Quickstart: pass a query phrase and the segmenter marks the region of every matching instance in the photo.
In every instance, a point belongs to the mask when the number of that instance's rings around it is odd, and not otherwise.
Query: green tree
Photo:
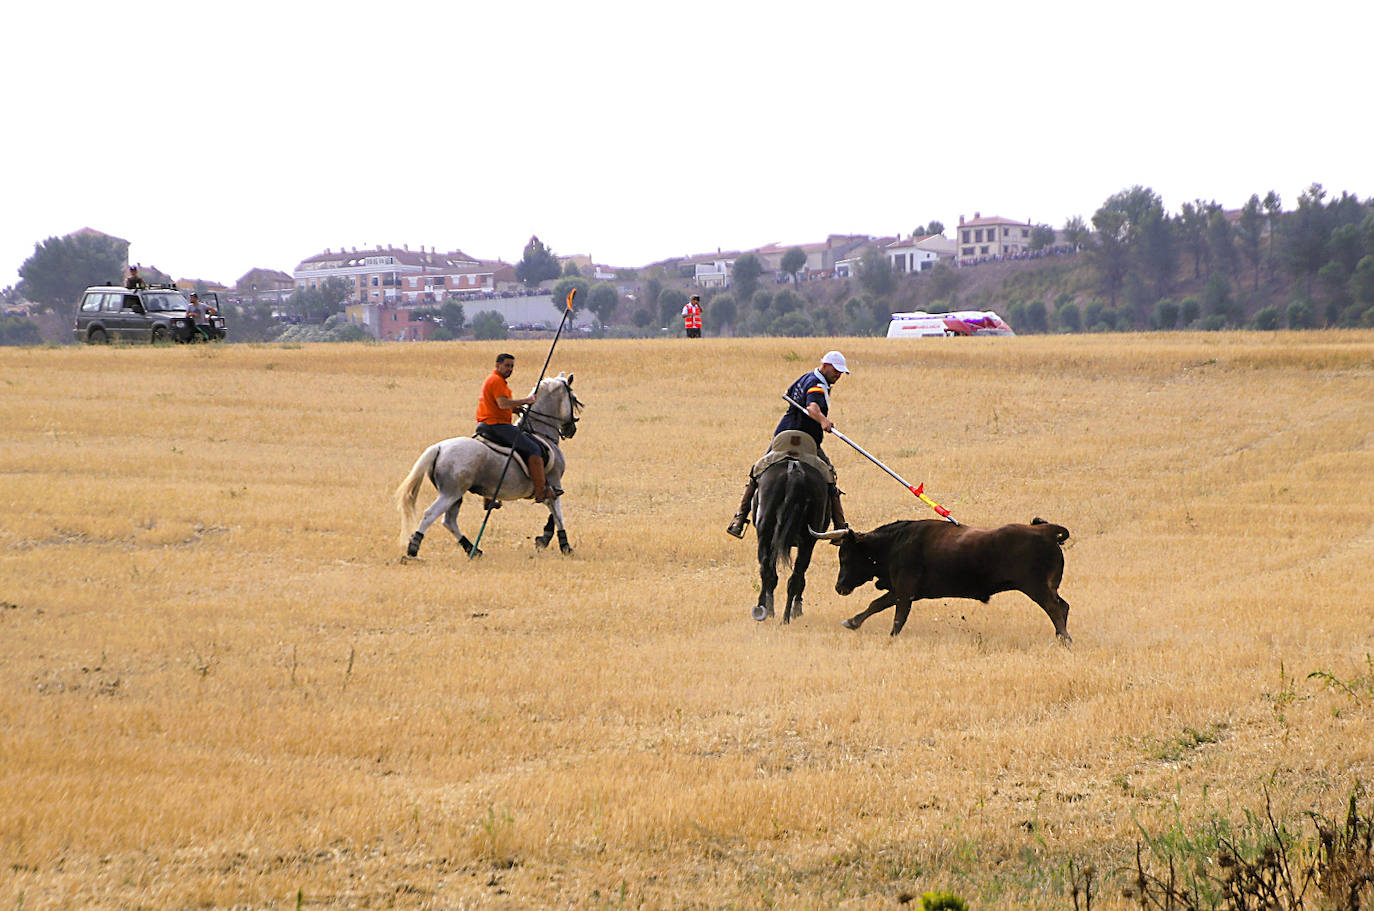
[[[709,302],[710,309],[708,320],[704,311],[704,326],[715,324],[717,334],[721,334],[724,327],[733,327],[738,316],[738,306],[735,298],[730,293],[721,293],[711,298]]]
[[[1346,275],[1352,275],[1365,252],[1360,226],[1354,223],[1336,224],[1330,232],[1327,251],[1330,261],[1338,263]]]
[[[1096,233],[1095,240],[1089,251],[1104,290],[1108,293],[1113,310],[1140,243],[1141,234],[1148,224],[1163,217],[1163,206],[1160,197],[1151,189],[1138,185],[1109,197],[1094,215],[1092,220]]]
[[[43,340],[38,325],[31,319],[25,316],[0,316],[0,346],[21,346],[42,344]]]
[[[1237,256],[1234,233],[1229,220],[1219,207],[1208,214],[1207,243],[1212,262],[1216,268],[1228,276],[1232,276],[1236,274]]]
[[[1161,210],[1149,210],[1142,218],[1139,231],[1139,258],[1143,270],[1153,283],[1156,298],[1167,295],[1178,267],[1176,243],[1173,224]]]
[[[1165,298],[1156,302],[1154,324],[1157,329],[1171,330],[1177,327],[1180,310],[1179,306],[1173,299]]]
[[[455,336],[463,331],[466,322],[464,309],[462,305],[455,301],[447,301],[439,309],[440,318],[444,328]]]
[[[1195,296],[1184,297],[1179,306],[1179,325],[1184,328],[1191,327],[1200,318],[1202,307],[1201,301]]]
[[[94,234],[75,234],[62,237],[51,237],[35,246],[34,253],[19,268],[20,281],[16,290],[44,312],[61,307],[73,307],[86,286],[112,282],[121,283],[128,254],[128,243],[110,236]]]
[[[1127,219],[1122,212],[1103,207],[1092,217],[1096,231],[1093,243],[1088,249],[1089,256],[1114,307],[1130,265],[1130,251]]]
[[[1283,218],[1284,247],[1287,253],[1287,264],[1294,277],[1305,280],[1307,290],[1310,296],[1312,279],[1327,261],[1327,246],[1329,231],[1326,207],[1324,201],[1326,194],[1320,183],[1314,183],[1300,196],[1297,209]]]
[[[1047,249],[1055,244],[1056,234],[1051,226],[1044,224],[1039,224],[1032,227],[1029,242],[1029,248],[1032,252]]]
[[[1310,304],[1306,300],[1295,298],[1289,302],[1286,308],[1286,322],[1290,329],[1300,330],[1313,328],[1314,321]]]
[[[1280,319],[1280,310],[1275,306],[1268,306],[1259,310],[1256,314],[1254,320],[1255,328],[1262,331],[1273,331],[1279,329]]]
[[[681,324],[681,311],[688,301],[687,293],[675,288],[665,288],[659,295],[658,302],[660,326],[671,327],[676,323],[680,328]]]
[[[1062,331],[1077,333],[1082,330],[1082,315],[1077,305],[1072,302],[1068,302],[1056,308],[1055,315],[1056,323]]]
[[[658,297],[662,289],[662,282],[657,278],[651,278],[646,283],[644,287],[643,298],[640,302],[640,305],[647,308],[651,314],[656,311]]]
[[[926,226],[923,233],[927,235],[943,235],[945,228],[942,222],[935,220],[931,220]]]
[[[1045,333],[1048,329],[1047,309],[1043,300],[1037,298],[1030,301],[1026,304],[1025,311],[1026,324],[1030,332],[1037,333]]]
[[[619,303],[619,296],[616,288],[613,284],[606,282],[601,282],[592,286],[586,301],[586,306],[594,312],[599,320],[603,325],[608,324],[613,317]]]
[[[584,278],[579,276],[562,278],[554,286],[552,292],[552,304],[553,308],[561,318],[567,306],[567,299],[569,292],[575,290],[576,294],[573,301],[573,310],[581,310],[590,307],[590,296],[591,284]]]
[[[1066,243],[1072,245],[1076,250],[1080,250],[1087,246],[1091,238],[1091,231],[1082,216],[1073,216],[1066,221],[1063,231]]]
[[[1182,203],[1179,220],[1180,232],[1184,244],[1194,256],[1194,279],[1201,278],[1204,262],[1210,266],[1209,251],[1207,243],[1207,228],[1210,212],[1220,207],[1216,202],[1206,202],[1199,199],[1192,202]]]
[[[1369,305],[1374,305],[1374,255],[1365,255],[1358,263],[1349,281],[1348,290],[1355,301]]]
[[[1237,238],[1241,251],[1253,268],[1253,290],[1258,294],[1262,253],[1262,244],[1265,225],[1261,200],[1257,194],[1253,194],[1242,208],[1237,233]]]
[[[352,297],[353,287],[349,281],[337,276],[331,276],[319,285],[319,300],[320,306],[319,317],[321,321],[343,310]]]
[[[1202,303],[1207,317],[1219,317],[1223,325],[1239,326],[1242,321],[1238,303],[1233,295],[1230,282],[1222,272],[1213,272],[1205,285]]]
[[[551,249],[545,246],[537,236],[532,236],[523,250],[522,259],[516,266],[516,279],[529,287],[534,287],[543,281],[558,278],[562,275],[562,270]]]
[[[863,252],[858,267],[858,277],[861,287],[875,297],[886,297],[895,290],[896,280],[887,256],[878,247],[869,247]]]
[[[751,300],[758,286],[758,281],[763,271],[762,263],[756,255],[751,253],[746,253],[735,260],[731,273],[732,289],[738,300]]]
[[[505,319],[499,312],[489,310],[480,312],[473,317],[472,324],[474,338],[478,340],[499,340],[508,338],[508,331]]]
[[[773,313],[779,315],[801,310],[804,304],[803,298],[797,292],[785,288],[773,296],[772,309]]]
[[[562,273],[562,277],[581,277],[582,273],[574,261],[570,259],[563,264]]]
[[[1274,262],[1274,240],[1279,222],[1283,213],[1281,197],[1277,192],[1270,190],[1261,202],[1266,216],[1265,234],[1268,239],[1268,260],[1272,270]]]
[[[813,325],[811,320],[803,313],[799,311],[792,311],[779,315],[770,326],[769,334],[777,336],[796,337],[808,337],[813,335]]]
[[[633,324],[641,329],[646,328],[650,325],[653,319],[649,309],[646,307],[641,307],[635,311],[632,317]]]
[[[783,256],[780,264],[783,272],[791,275],[794,284],[798,281],[798,273],[806,266],[807,258],[805,251],[798,247],[793,247],[786,251]]]

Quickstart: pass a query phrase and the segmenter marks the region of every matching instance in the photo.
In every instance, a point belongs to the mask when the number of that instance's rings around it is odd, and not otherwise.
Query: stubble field
[[[535,381],[548,342],[0,350],[0,908],[611,908],[888,908],[928,890],[953,890],[979,909],[1068,908],[1075,871],[1096,868],[1094,908],[1123,908],[1141,832],[1194,832],[1252,811],[1300,821],[1304,811],[1337,812],[1374,760],[1374,332],[1290,334],[1159,334],[925,341],[783,339],[560,343],[551,369],[573,371],[586,412],[568,453],[564,504],[574,555],[532,548],[546,511],[525,501],[494,512],[475,563],[436,524],[416,562],[403,562],[391,492],[429,442],[471,431],[477,389],[499,349],[515,352],[518,395]],[[758,586],[753,544],[723,534],[745,478],[783,408],[779,393],[829,347],[840,347],[854,370],[834,392],[836,426],[974,526],[1046,518],[1071,529],[1063,587],[1074,648],[1060,648],[1042,611],[1021,594],[917,603],[901,637],[889,638],[890,611],[853,633],[838,624],[874,597],[871,586],[840,599],[833,548],[817,548],[803,618],[788,628],[748,619]],[[898,485],[834,439],[828,443],[855,527],[932,515]],[[471,538],[482,516],[470,497],[459,520]]]

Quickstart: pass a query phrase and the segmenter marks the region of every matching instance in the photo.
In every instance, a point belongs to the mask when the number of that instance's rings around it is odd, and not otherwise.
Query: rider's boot
[[[543,503],[548,497],[548,491],[546,486],[545,467],[542,456],[530,456],[527,460],[530,475],[533,486],[533,500],[537,503]]]
[[[743,538],[745,527],[748,523],[753,500],[758,485],[756,480],[752,475],[746,485],[738,510],[731,523],[726,529],[727,533],[738,538]]]
[[[832,485],[830,489],[830,503],[833,528],[837,530],[847,528],[847,523],[845,519],[841,501],[842,491],[839,490],[838,486]]]

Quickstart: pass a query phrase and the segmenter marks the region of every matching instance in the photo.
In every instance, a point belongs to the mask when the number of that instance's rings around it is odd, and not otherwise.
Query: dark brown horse
[[[777,567],[779,561],[792,564],[792,571],[787,584],[787,601],[782,622],[787,623],[795,616],[800,616],[805,579],[816,541],[809,529],[813,527],[825,528],[829,520],[828,482],[816,468],[794,459],[787,459],[767,467],[758,479],[758,489],[754,502],[754,522],[758,540],[758,557],[761,585],[758,604],[753,608],[752,615],[758,622],[774,616],[774,592],[779,578]],[[790,556],[795,547],[795,557]]]

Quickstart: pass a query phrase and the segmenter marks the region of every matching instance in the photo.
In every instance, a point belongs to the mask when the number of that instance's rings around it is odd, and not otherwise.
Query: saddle
[[[837,476],[832,466],[819,456],[816,442],[807,432],[796,430],[788,430],[777,434],[771,444],[768,452],[755,463],[751,470],[751,477],[757,479],[767,469],[780,462],[788,460],[799,461],[815,469],[832,485],[837,484]]]
[[[511,456],[513,461],[525,475],[529,476],[529,469],[524,456],[511,447],[505,446],[479,434],[473,434],[473,438],[480,442],[493,452],[501,456]],[[536,436],[529,435],[540,447],[546,466],[552,462],[552,453],[548,443]]]

